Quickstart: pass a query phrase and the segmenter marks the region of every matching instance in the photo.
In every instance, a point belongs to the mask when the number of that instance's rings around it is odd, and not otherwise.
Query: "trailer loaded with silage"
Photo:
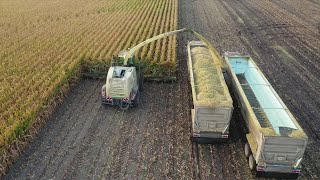
[[[188,66],[190,77],[190,82],[192,91],[193,103],[194,107],[191,111],[192,117],[192,140],[202,143],[209,143],[227,139],[229,134],[229,127],[233,109],[232,100],[225,82],[221,67],[221,57],[214,51],[209,48],[206,44],[201,41],[192,41],[188,43]]]

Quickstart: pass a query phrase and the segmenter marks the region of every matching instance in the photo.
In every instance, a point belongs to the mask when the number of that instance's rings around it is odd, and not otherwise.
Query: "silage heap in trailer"
[[[190,76],[190,81],[192,90],[194,109],[192,109],[193,133],[193,138],[206,138],[208,139],[227,138],[230,121],[233,109],[232,100],[225,82],[221,68],[220,63],[221,59],[216,59],[220,57],[211,50],[201,41],[191,41],[188,45],[188,65]]]
[[[221,67],[215,65],[215,62],[208,48],[204,46],[200,46],[191,48],[192,64],[192,69],[194,73],[194,83],[196,95],[195,105],[200,106],[208,106],[217,107],[215,106],[221,107],[225,106],[227,107],[232,106],[232,101],[227,87],[224,81],[223,75],[221,71]]]

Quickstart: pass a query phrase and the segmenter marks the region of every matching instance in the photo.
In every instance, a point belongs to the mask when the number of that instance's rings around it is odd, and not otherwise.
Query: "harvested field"
[[[200,145],[189,142],[190,128],[191,91],[188,83],[187,69],[186,44],[188,40],[196,40],[190,35],[180,35],[178,39],[178,58],[177,83],[147,83],[142,96],[142,104],[138,109],[132,108],[125,112],[115,107],[107,107],[101,106],[99,95],[100,88],[103,82],[92,80],[82,80],[79,84],[69,95],[65,102],[55,113],[33,143],[8,172],[5,179],[16,179],[39,178],[45,179],[56,178],[78,179],[82,178],[131,179],[141,178],[150,179],[156,178],[165,179],[254,179],[249,170],[243,151],[244,146],[243,121],[238,108],[235,109],[230,130],[230,139],[228,143],[213,145]],[[232,51],[244,51],[250,54],[288,107],[294,115],[309,137],[309,144],[304,157],[302,174],[299,179],[320,179],[320,166],[318,162],[320,158],[320,114],[319,110],[320,104],[320,61],[320,36],[318,28],[320,13],[320,4],[316,1],[297,0],[289,1],[283,0],[275,1],[247,0],[243,1],[227,0],[179,0],[179,13],[178,24],[179,28],[188,27],[202,34],[212,42],[217,47],[219,52]]]
[[[26,178],[47,179],[53,178],[58,179],[66,178],[71,179],[96,179],[100,178],[107,179],[149,179],[153,177],[170,178],[180,178],[184,177],[188,179],[192,178],[191,155],[191,144],[188,137],[189,131],[188,114],[182,102],[178,103],[174,100],[185,98],[181,92],[180,86],[176,84],[147,83],[142,94],[142,105],[138,108],[130,108],[127,112],[115,107],[104,107],[100,101],[100,91],[103,81],[98,81],[85,79],[72,91],[63,105],[59,108],[39,135],[8,173],[6,179]]]

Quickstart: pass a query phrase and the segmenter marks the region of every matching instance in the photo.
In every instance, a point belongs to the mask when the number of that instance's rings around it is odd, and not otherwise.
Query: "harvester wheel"
[[[252,154],[250,154],[249,159],[249,166],[250,170],[255,171],[256,169],[256,162]]]
[[[143,72],[140,72],[139,83],[139,91],[141,91],[142,93],[143,89],[144,80],[144,76]]]
[[[249,145],[250,144],[246,143],[244,149],[246,159],[247,157],[248,159],[251,153],[251,150]]]
[[[106,99],[106,85],[104,84],[101,89],[101,96],[102,104],[104,104],[104,102]]]
[[[138,107],[140,102],[140,94],[138,90],[134,100],[133,101],[133,105],[134,107]]]

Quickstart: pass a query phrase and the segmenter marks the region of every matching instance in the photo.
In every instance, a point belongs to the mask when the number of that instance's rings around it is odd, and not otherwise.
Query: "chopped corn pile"
[[[204,47],[195,47],[191,49],[194,77],[194,81],[196,94],[196,105],[201,106],[215,106],[224,107],[224,106],[228,107],[232,106],[232,101],[227,87],[225,83],[224,78],[220,66],[217,66],[208,48]]]

